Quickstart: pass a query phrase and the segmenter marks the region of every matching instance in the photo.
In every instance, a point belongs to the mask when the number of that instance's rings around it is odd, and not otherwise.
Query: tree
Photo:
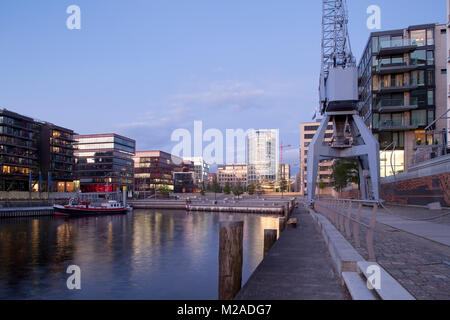
[[[216,195],[217,193],[221,193],[222,192],[220,184],[217,181],[217,179],[214,179],[212,187],[213,191],[215,195],[215,201],[216,199]]]
[[[282,194],[282,198],[283,197],[283,193],[287,190],[287,183],[286,179],[283,178],[280,182],[280,186],[279,187]]]
[[[231,194],[231,187],[229,183],[230,182],[226,182],[224,189],[224,193],[228,195]]]
[[[238,197],[239,200],[240,195],[244,194],[243,193],[243,189],[242,186],[240,182],[238,182],[233,188],[233,194]]]
[[[336,191],[340,192],[349,185],[349,183],[359,183],[359,172],[357,162],[353,160],[344,159],[340,159],[335,161],[333,165],[332,178],[334,187]]]
[[[200,192],[202,196],[204,196],[206,192],[206,190],[205,185],[204,180],[201,185],[201,189]]]
[[[161,185],[158,190],[159,193],[163,195],[169,195],[170,191],[168,186],[166,185]]]
[[[255,192],[256,187],[254,186],[256,185],[252,184],[248,187],[248,193],[249,195],[253,195]]]

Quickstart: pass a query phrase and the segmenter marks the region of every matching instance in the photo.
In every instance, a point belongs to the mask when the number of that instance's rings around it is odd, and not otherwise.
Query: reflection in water
[[[217,299],[219,222],[227,220],[244,220],[244,254],[243,281],[246,281],[263,258],[263,229],[278,229],[278,218],[268,216],[200,213],[187,213],[180,211],[135,210],[132,214],[124,216],[111,216],[70,219],[61,218],[17,219],[0,220],[0,299],[213,299]],[[66,281],[69,276],[66,272],[68,265],[78,265],[81,269],[81,291],[71,291],[66,288]]]

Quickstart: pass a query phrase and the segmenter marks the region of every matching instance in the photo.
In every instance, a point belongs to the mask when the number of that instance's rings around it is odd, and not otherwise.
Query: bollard
[[[266,256],[270,250],[277,240],[277,230],[271,229],[265,229],[264,232],[264,256]]]
[[[285,229],[286,225],[286,218],[280,217],[279,220],[279,231],[280,235]]]
[[[220,223],[219,242],[219,279],[218,294],[219,300],[233,300],[241,288],[242,278],[243,252],[243,221],[229,221]]]

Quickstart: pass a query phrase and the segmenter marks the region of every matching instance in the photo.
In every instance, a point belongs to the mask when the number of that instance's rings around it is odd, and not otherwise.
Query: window
[[[410,54],[410,60],[412,65],[425,66],[427,61],[427,54],[425,50],[416,50]]]
[[[427,51],[427,65],[434,65],[435,61],[434,63],[434,52],[432,51]]]
[[[432,90],[428,90],[427,95],[427,101],[428,105],[434,105],[434,91]]]
[[[372,49],[373,53],[378,53],[379,51],[379,41],[378,37],[373,37],[372,40]]]
[[[413,30],[415,31],[411,31],[411,37],[412,42],[418,46],[425,46],[426,44],[426,34],[425,30]]]
[[[411,124],[417,126],[423,126],[427,125],[427,114],[426,110],[415,110],[411,111]]]
[[[395,55],[397,56],[392,56],[391,63],[394,64],[402,64],[403,62],[403,55]]]
[[[428,29],[427,32],[427,45],[434,45],[434,34],[433,29]]]
[[[432,70],[428,71],[427,72],[427,83],[429,86],[433,86],[435,83],[434,79],[435,79],[434,75],[434,71],[430,71]]]
[[[411,74],[411,85],[414,85],[421,86],[425,85],[425,71],[421,70],[419,71],[412,71]]]
[[[447,69],[441,69],[441,74],[443,74],[443,75],[447,74]]]
[[[432,124],[430,123],[434,122],[435,118],[434,114],[434,110],[428,110],[428,124]]]
[[[442,34],[446,34],[447,32],[447,30],[445,29],[441,29],[440,32]]]
[[[418,90],[415,90],[411,91],[411,96],[410,100],[411,105],[425,106],[427,102],[427,91],[422,89]]]

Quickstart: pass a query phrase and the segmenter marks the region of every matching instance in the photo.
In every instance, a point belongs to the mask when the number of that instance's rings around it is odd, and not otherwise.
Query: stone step
[[[361,261],[357,263],[358,274],[359,273],[363,279],[367,280],[372,274],[367,271],[370,271],[368,267],[374,266],[378,267],[380,271],[380,288],[374,288],[375,291],[379,298],[383,300],[416,300],[405,288],[386,271],[378,264],[373,262]]]
[[[362,278],[361,275],[355,272],[342,272],[342,276],[344,283],[348,290],[353,300],[378,300],[376,295],[368,287],[365,279]]]

